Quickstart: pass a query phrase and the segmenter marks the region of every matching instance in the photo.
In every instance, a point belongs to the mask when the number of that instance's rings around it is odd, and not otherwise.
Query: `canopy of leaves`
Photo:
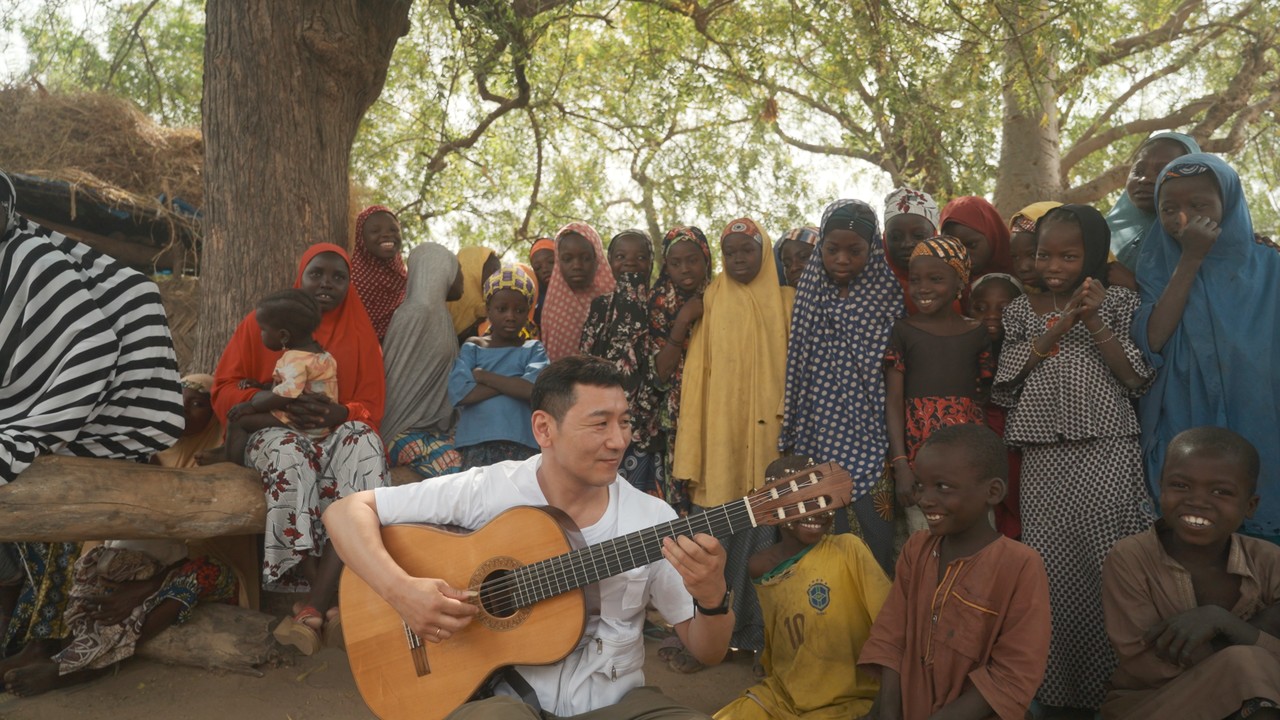
[[[515,248],[578,217],[594,222],[604,235],[635,225],[658,235],[677,222],[700,224],[710,233],[741,214],[758,218],[775,233],[814,221],[831,198],[856,192],[874,203],[893,184],[914,184],[941,196],[990,193],[997,185],[1001,145],[1008,142],[1006,98],[1021,98],[1053,109],[1060,130],[1061,193],[1105,206],[1114,200],[1133,150],[1148,133],[1166,128],[1193,132],[1209,150],[1225,153],[1246,177],[1256,224],[1273,231],[1280,216],[1280,69],[1280,5],[1266,0],[901,0],[418,0],[412,8],[413,29],[398,45],[383,94],[366,117],[353,154],[354,177],[401,211],[412,239]],[[30,63],[27,75],[50,87],[104,88],[128,96],[165,123],[196,123],[199,111],[203,19],[199,1],[130,2],[47,0],[34,12],[9,12],[5,28],[26,40]]]

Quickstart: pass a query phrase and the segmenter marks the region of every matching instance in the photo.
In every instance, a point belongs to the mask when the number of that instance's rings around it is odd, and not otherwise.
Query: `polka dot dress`
[[[1005,441],[1022,448],[1021,506],[1024,542],[1041,553],[1049,576],[1053,625],[1047,673],[1037,699],[1048,705],[1097,709],[1105,696],[1105,685],[1116,664],[1105,630],[1101,606],[1101,567],[1107,553],[1118,539],[1146,530],[1154,516],[1145,485],[1137,422],[1129,399],[1146,388],[1131,392],[1113,376],[1084,324],[1075,325],[1061,340],[1055,354],[1041,361],[1021,384],[1014,382],[1031,353],[1031,342],[1063,317],[1057,311],[1038,316],[1024,295],[1007,306],[1004,321],[1006,335],[992,398],[1011,408]],[[1124,288],[1110,287],[1099,313],[1137,372],[1148,380],[1155,373],[1129,339],[1129,327],[1139,296]]]

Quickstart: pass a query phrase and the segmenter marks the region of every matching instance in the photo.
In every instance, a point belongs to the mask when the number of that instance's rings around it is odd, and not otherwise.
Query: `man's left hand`
[[[725,575],[726,553],[720,542],[712,535],[700,533],[692,537],[684,536],[664,538],[662,545],[663,555],[673,566],[681,576],[688,591],[699,605],[710,608],[720,606],[726,591]]]

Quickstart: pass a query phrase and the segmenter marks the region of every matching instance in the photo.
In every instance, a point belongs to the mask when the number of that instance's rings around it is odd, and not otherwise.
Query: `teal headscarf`
[[[1120,264],[1132,271],[1136,270],[1138,250],[1148,231],[1156,221],[1155,216],[1146,213],[1133,204],[1126,190],[1106,217],[1106,221],[1111,231],[1111,250]],[[1187,135],[1175,132],[1160,132],[1151,136],[1143,143],[1142,147],[1158,140],[1172,140],[1182,145],[1188,153],[1201,153],[1199,145],[1194,139]]]
[[[1139,402],[1143,451],[1153,496],[1157,496],[1166,446],[1178,432],[1204,425],[1227,427],[1248,439],[1258,449],[1262,463],[1257,490],[1262,499],[1253,518],[1244,521],[1243,531],[1258,536],[1280,539],[1280,385],[1280,251],[1255,240],[1251,219],[1238,174],[1216,155],[1191,154],[1177,158],[1162,171],[1156,186],[1156,198],[1170,179],[1211,173],[1221,193],[1223,211],[1219,235],[1195,275],[1179,325],[1158,353],[1152,351],[1146,337],[1153,309],[1165,290],[1182,254],[1181,245],[1158,222],[1141,245],[1136,271],[1142,301],[1131,328],[1133,340],[1158,372],[1152,385]]]

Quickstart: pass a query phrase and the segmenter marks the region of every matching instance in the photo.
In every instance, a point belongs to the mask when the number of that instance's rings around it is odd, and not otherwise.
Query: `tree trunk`
[[[1037,8],[1029,17],[1021,16],[1018,2],[1000,3],[1000,11],[1010,27],[1010,39],[1005,41],[1002,138],[999,171],[994,196],[994,204],[1005,219],[1026,205],[1043,200],[1059,199],[1064,191],[1060,170],[1060,147],[1059,120],[1056,105],[1056,56],[1049,41],[1041,43],[1036,28],[1044,27],[1042,15],[1045,11]]]
[[[197,366],[211,371],[235,327],[259,296],[293,285],[297,258],[309,244],[329,241],[346,247],[350,151],[359,123],[382,89],[396,41],[407,32],[410,0],[207,0],[203,113],[205,194],[200,323]]]

